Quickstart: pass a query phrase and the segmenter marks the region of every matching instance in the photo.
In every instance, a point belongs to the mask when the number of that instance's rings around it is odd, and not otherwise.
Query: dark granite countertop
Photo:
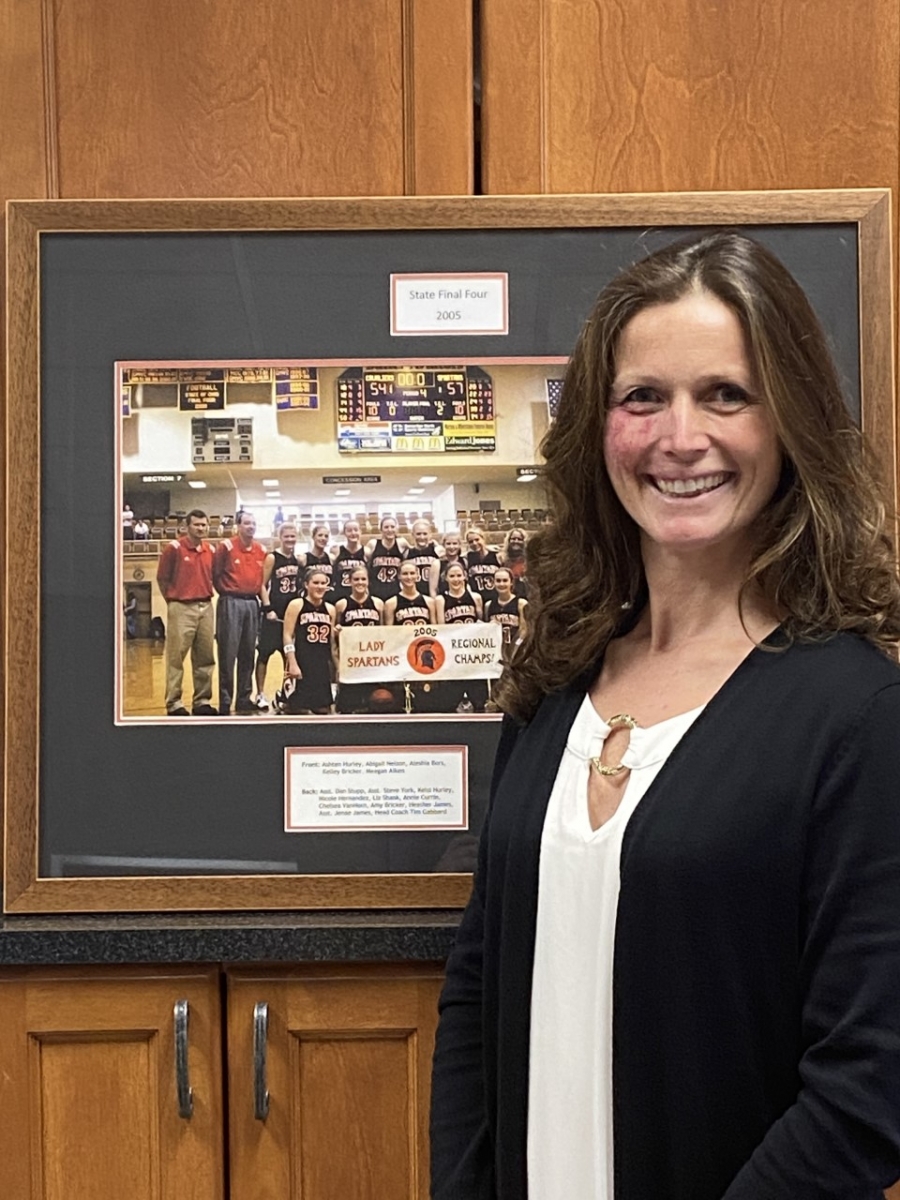
[[[0,918],[0,966],[90,964],[198,963],[218,962],[229,963],[373,961],[443,961],[451,950],[461,913],[455,910],[414,911],[381,910],[360,912],[296,913],[272,912],[213,914],[119,914]]]

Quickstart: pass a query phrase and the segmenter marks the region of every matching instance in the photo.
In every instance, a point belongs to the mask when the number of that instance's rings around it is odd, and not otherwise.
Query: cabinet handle
[[[189,1082],[188,1049],[189,1002],[185,999],[176,1001],[174,1008],[175,1069],[178,1110],[180,1118],[191,1119],[193,1112],[193,1102],[192,1089]]]
[[[269,1111],[269,1092],[267,1086],[267,1053],[268,1007],[267,1002],[258,1002],[254,1008],[253,1053],[254,1067],[254,1111],[255,1119],[265,1122]]]

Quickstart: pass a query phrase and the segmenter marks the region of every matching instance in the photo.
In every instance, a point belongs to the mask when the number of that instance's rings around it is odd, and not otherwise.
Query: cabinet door
[[[120,969],[8,970],[0,975],[0,1197],[30,1200],[223,1200],[223,1109],[221,1099],[221,1031],[218,975],[215,970]],[[175,1004],[187,1000],[186,1064],[192,1095],[192,1115],[179,1115],[176,1074]]]
[[[419,1200],[428,1196],[427,1137],[431,1060],[442,971],[436,966],[368,966],[307,968],[290,973],[232,971],[229,978],[228,1039],[231,1170],[231,1200]],[[268,1025],[265,1046],[268,1111],[255,1112],[255,1095],[263,1086],[254,1087],[254,1012],[258,1004],[267,1004]],[[261,1020],[257,1020],[257,1051],[262,1050]]]

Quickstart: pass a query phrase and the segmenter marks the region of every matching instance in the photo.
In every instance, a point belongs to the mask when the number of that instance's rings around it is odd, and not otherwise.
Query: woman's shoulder
[[[782,634],[773,636],[755,651],[722,692],[729,702],[713,708],[728,720],[744,720],[755,729],[770,728],[771,736],[791,735],[816,739],[827,730],[833,736],[850,727],[881,692],[900,688],[900,668],[892,658],[861,636],[851,633],[839,633],[826,636],[788,639]]]
[[[856,689],[873,690],[900,683],[900,668],[895,658],[860,635],[848,632],[812,637],[798,637],[790,641],[777,635],[767,641],[777,656],[784,656],[785,671],[819,677],[824,683],[830,680]]]

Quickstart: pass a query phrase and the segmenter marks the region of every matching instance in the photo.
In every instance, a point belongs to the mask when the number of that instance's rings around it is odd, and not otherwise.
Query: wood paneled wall
[[[494,194],[544,192],[610,192],[878,186],[897,187],[900,146],[900,7],[895,0],[870,0],[864,5],[825,0],[482,0],[483,190]]]
[[[364,194],[464,194],[472,190],[472,22],[470,0],[308,0],[296,5],[263,0],[247,5],[228,0],[159,0],[149,5],[140,0],[0,0],[0,198],[153,197],[353,195]]]

